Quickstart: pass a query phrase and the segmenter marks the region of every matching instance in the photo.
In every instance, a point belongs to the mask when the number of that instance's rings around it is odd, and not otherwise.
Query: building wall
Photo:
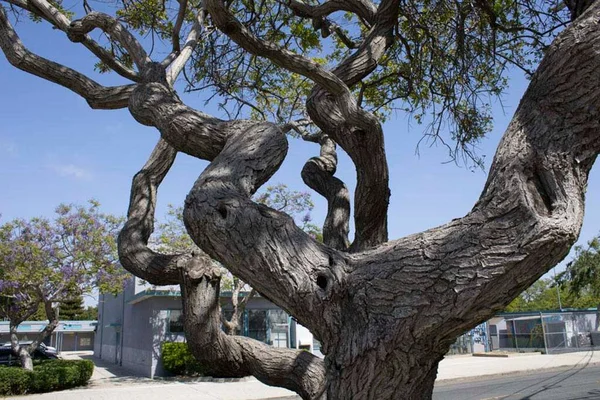
[[[126,294],[122,293],[116,296],[108,294],[103,294],[99,295],[98,315],[98,323],[94,346],[94,355],[104,360],[118,364],[120,364],[118,349],[120,349],[120,335],[122,326],[123,316],[124,297]]]
[[[169,310],[180,310],[182,306],[180,297],[152,297],[143,301],[126,306],[125,317],[126,322],[123,347],[124,355],[123,366],[145,371],[144,374],[150,377],[157,375],[162,375],[166,373],[160,360],[162,341],[183,341],[183,335],[168,333],[168,326]]]
[[[94,354],[101,359],[118,364],[140,375],[151,377],[165,372],[160,361],[160,346],[163,341],[176,339],[167,333],[167,321],[169,309],[182,309],[180,297],[174,297],[150,296],[144,299],[139,299],[135,296],[142,291],[139,285],[130,285],[123,293],[116,296],[108,295],[100,295],[99,302],[99,316],[98,331],[94,345]]]
[[[166,341],[184,342],[185,338],[183,333],[169,332],[169,318],[173,310],[182,310],[181,298],[175,287],[164,290],[141,283],[136,279],[135,283],[129,286],[124,293],[117,296],[107,295],[100,295],[98,331],[94,343],[94,354],[103,359],[123,366],[138,374],[150,377],[167,375],[161,361],[161,344]],[[265,332],[259,332],[265,341],[276,346],[287,347],[289,343],[288,317],[276,305],[261,297],[255,297],[248,302],[245,318],[246,328],[248,324],[248,313],[259,311],[254,322],[264,320],[268,325]],[[222,306],[224,310],[231,309],[230,299],[222,298]],[[301,336],[303,341],[312,345],[312,334],[309,340],[304,331]],[[241,333],[248,334],[248,329]]]

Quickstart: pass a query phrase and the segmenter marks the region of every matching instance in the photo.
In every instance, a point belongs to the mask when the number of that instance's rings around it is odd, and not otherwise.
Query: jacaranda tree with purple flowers
[[[9,318],[12,350],[20,358],[22,366],[27,369],[33,369],[31,355],[43,340],[52,334],[59,322],[59,313],[56,306],[75,295],[89,294],[96,288],[102,292],[118,292],[125,281],[126,274],[118,262],[116,238],[124,219],[99,212],[99,203],[91,200],[87,206],[58,205],[53,221],[45,218],[17,219],[0,225],[0,318]],[[48,323],[30,345],[20,345],[17,334],[17,326],[34,315],[40,306],[44,308]]]

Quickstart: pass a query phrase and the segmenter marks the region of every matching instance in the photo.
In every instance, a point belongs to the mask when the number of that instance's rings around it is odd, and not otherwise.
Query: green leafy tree
[[[89,320],[94,321],[98,320],[98,307],[96,306],[87,306],[82,314],[80,319],[83,320]]]
[[[306,398],[356,399],[431,398],[438,364],[456,337],[502,309],[566,256],[580,233],[588,175],[600,150],[600,82],[595,78],[600,67],[598,55],[600,4],[593,0],[538,1],[358,0],[165,0],[115,1],[95,12],[85,0],[83,9],[48,0],[0,0],[0,48],[12,66],[72,90],[97,109],[126,109],[137,122],[158,129],[161,138],[144,166],[133,178],[128,217],[118,241],[120,262],[127,270],[155,285],[180,285],[189,350],[216,376],[254,376],[269,384],[285,386]],[[532,79],[497,150],[482,194],[469,213],[442,226],[393,241],[388,236],[389,174],[382,121],[398,113],[410,115],[425,127],[424,140],[446,144],[451,159],[464,159],[471,165],[482,165],[474,146],[491,129],[490,103],[507,86],[506,70],[517,67]],[[321,340],[325,361],[306,352],[272,348],[251,339],[227,335],[220,329],[219,297],[221,270],[214,260],[295,317]],[[328,200],[322,242],[302,230],[289,215],[251,200],[256,192],[272,178],[287,157],[291,136],[310,141],[319,147],[300,172],[304,183]],[[147,246],[152,233],[158,188],[180,152],[209,162],[192,187],[183,207],[183,221],[199,252],[165,255]],[[24,15],[50,26],[96,55],[98,71],[119,74],[127,83],[109,88],[83,74],[33,53],[21,41],[13,23]],[[225,121],[185,105],[177,90],[200,90],[230,115]],[[336,175],[338,150],[346,153],[356,169],[356,186],[352,194]],[[350,217],[354,235],[349,240]],[[44,48],[52,56],[51,43]]]
[[[573,294],[570,290],[570,285],[567,281],[559,283],[556,279],[540,279],[522,293],[507,306],[506,311],[510,312],[529,311],[544,311],[574,308],[579,309],[596,307],[600,301],[600,297],[589,292],[578,294]]]
[[[89,293],[94,289],[116,292],[122,287],[126,274],[118,262],[116,248],[116,235],[122,224],[122,219],[101,213],[97,202],[92,201],[86,206],[60,205],[56,210],[55,219],[35,218],[29,220],[17,219],[0,225],[0,291],[5,300],[0,305],[0,316],[10,321],[10,333],[13,352],[20,357],[24,368],[32,370],[31,355],[42,341],[52,334],[59,321],[56,306],[72,299],[74,295],[78,296]],[[35,316],[41,308],[45,311],[43,319],[48,320],[48,324],[29,345],[19,345],[17,330],[20,323]]]
[[[75,296],[67,298],[59,303],[59,318],[62,320],[80,320],[85,312],[83,296],[81,295],[75,295]]]
[[[570,296],[575,297],[592,297],[600,300],[600,237],[595,237],[589,241],[586,246],[575,246],[575,254],[574,259],[567,264],[566,269],[557,276],[557,280],[561,287],[567,290]],[[600,304],[598,300],[594,306]]]
[[[556,310],[560,309],[558,297],[559,295],[552,279],[540,279],[522,293],[507,306],[506,311],[510,312],[525,311],[541,311]],[[560,295],[565,296],[564,290]],[[567,306],[567,304],[563,304],[563,308]]]

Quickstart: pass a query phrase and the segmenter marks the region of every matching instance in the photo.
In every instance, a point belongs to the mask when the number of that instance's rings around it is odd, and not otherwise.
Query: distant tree
[[[101,213],[97,202],[91,200],[88,206],[60,205],[56,210],[56,217],[52,220],[41,218],[34,218],[30,220],[16,219],[0,226],[0,291],[6,300],[0,303],[0,317],[7,318],[10,322],[10,332],[13,351],[21,360],[22,367],[32,369],[31,355],[42,341],[52,334],[59,322],[55,306],[72,298],[74,294],[79,296],[97,288],[102,292],[120,290],[126,276],[117,259],[116,238],[123,219]],[[30,345],[19,345],[17,329],[22,322],[34,316],[42,306],[48,323]]]
[[[45,312],[44,304],[40,303],[35,313],[30,317],[28,319],[35,321],[42,321],[47,320],[46,310]]]
[[[93,321],[98,319],[98,307],[96,306],[87,306],[80,318],[82,320],[89,320]]]
[[[83,295],[77,294],[60,302],[59,307],[59,319],[64,320],[81,320],[86,311],[84,307]]]
[[[291,190],[284,183],[266,187],[263,192],[257,194],[254,199],[258,203],[268,206],[280,212],[284,212],[293,217],[301,228],[318,240],[322,241],[322,234],[320,228],[311,222],[310,212],[314,206],[309,193]],[[165,253],[178,253],[191,252],[195,250],[200,251],[187,233],[183,220],[183,207],[175,207],[169,204],[166,221],[158,224],[157,237],[154,241],[155,250]],[[255,290],[240,279],[230,273],[225,268],[221,267],[221,289],[231,291],[231,314],[226,315],[221,312],[221,322],[226,333],[232,335],[239,335],[241,327],[241,318],[248,302],[255,294]]]
[[[540,279],[522,293],[507,306],[506,311],[510,312],[527,311],[556,310],[560,308],[559,306],[558,295],[556,287],[552,287],[553,280],[549,279]]]
[[[567,290],[570,296],[580,297],[585,296],[596,298],[600,300],[600,237],[596,236],[587,243],[587,246],[575,246],[575,254],[574,259],[567,264],[566,269],[557,276],[557,280],[561,287]],[[593,306],[598,306],[597,302]]]
[[[549,279],[540,279],[522,293],[509,304],[505,311],[509,312],[532,311],[557,310],[561,308],[585,308],[596,307],[600,301],[600,297],[595,296],[591,293],[587,293],[579,295],[573,295],[569,290],[568,284],[564,285],[559,284],[556,280],[548,278]]]

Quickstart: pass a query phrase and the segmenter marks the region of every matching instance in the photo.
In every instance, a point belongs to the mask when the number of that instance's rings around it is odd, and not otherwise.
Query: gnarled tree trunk
[[[119,236],[119,255],[124,268],[154,284],[181,284],[187,339],[196,357],[208,363],[214,375],[239,376],[250,374],[269,384],[290,388],[306,399],[430,399],[438,363],[458,335],[492,316],[565,256],[580,233],[588,174],[600,149],[600,85],[596,77],[600,64],[600,5],[596,3],[559,36],[549,48],[497,150],[484,190],[470,213],[439,227],[394,241],[387,241],[388,171],[380,122],[357,104],[350,87],[374,70],[392,42],[399,4],[398,0],[381,0],[377,6],[366,0],[331,1],[318,8],[295,1],[288,2],[306,15],[337,11],[355,12],[371,26],[367,37],[355,52],[331,72],[315,62],[255,37],[220,0],[204,1],[214,25],[245,50],[316,82],[307,109],[322,132],[316,141],[321,145],[321,156],[311,159],[303,171],[303,180],[329,200],[325,243],[320,243],[299,229],[288,215],[252,201],[251,196],[276,172],[286,156],[288,144],[284,128],[271,123],[241,120],[221,121],[184,105],[171,85],[191,52],[179,51],[162,63],[152,62],[134,37],[108,16],[95,12],[74,23],[56,15],[46,0],[32,0],[36,10],[75,40],[94,47],[87,33],[99,27],[126,49],[140,72],[136,73],[116,64],[122,76],[130,76],[136,84],[107,89],[76,72],[43,59],[25,49],[0,8],[0,46],[13,65],[69,88],[86,98],[94,108],[127,108],[138,122],[158,128],[162,137],[143,169],[134,177],[127,223]],[[273,348],[246,338],[225,335],[220,328],[219,277],[211,262],[212,258],[307,326],[321,342],[325,360],[294,350]],[[210,162],[186,198],[183,222],[202,254],[161,255],[146,247],[152,229],[157,190],[179,151]],[[333,177],[336,166],[335,142],[345,150],[358,167],[355,207],[356,241],[348,243],[349,198],[344,183]],[[195,26],[189,38],[193,43],[199,35]]]

